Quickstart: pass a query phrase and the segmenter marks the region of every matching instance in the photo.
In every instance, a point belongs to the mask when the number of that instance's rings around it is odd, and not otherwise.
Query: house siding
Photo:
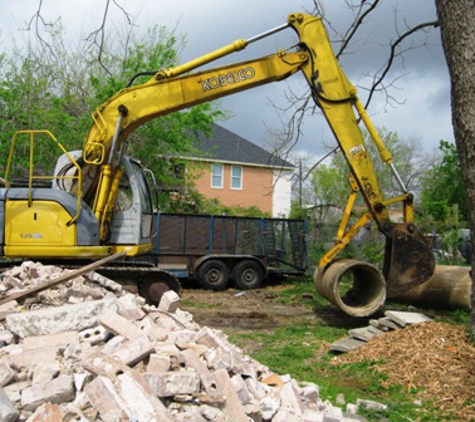
[[[273,215],[273,188],[274,174],[273,169],[242,165],[242,189],[231,189],[231,164],[224,164],[223,181],[223,188],[211,188],[211,163],[205,163],[202,167],[195,182],[196,187],[199,192],[209,199],[217,199],[224,204],[228,206],[236,206],[247,207],[256,206],[263,212]]]

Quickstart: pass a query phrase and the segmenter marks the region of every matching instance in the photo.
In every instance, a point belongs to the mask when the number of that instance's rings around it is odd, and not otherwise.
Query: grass
[[[428,406],[422,406],[414,404],[417,399],[416,392],[398,386],[382,387],[386,376],[373,370],[374,362],[367,361],[356,364],[336,366],[329,363],[334,356],[328,352],[329,344],[347,335],[347,331],[354,326],[363,326],[368,322],[363,319],[347,318],[315,293],[313,282],[307,281],[289,283],[275,291],[277,302],[291,305],[297,303],[314,310],[315,317],[296,323],[295,319],[290,318],[271,330],[243,332],[228,331],[231,341],[260,362],[278,374],[290,374],[295,380],[316,383],[319,387],[320,395],[323,400],[329,399],[333,404],[339,394],[344,396],[346,403],[356,403],[357,398],[377,401],[388,405],[387,410],[382,412],[366,411],[363,415],[370,421],[378,421],[385,420],[393,422],[412,421],[426,422],[444,420],[436,411]],[[468,324],[470,312],[461,310],[453,311],[435,312],[431,310],[417,309],[437,320],[457,324]],[[390,303],[386,305],[388,309],[402,309],[407,310],[407,306]]]

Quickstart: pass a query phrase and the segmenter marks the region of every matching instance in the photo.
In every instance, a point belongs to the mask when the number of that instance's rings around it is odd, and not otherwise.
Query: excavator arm
[[[97,176],[86,192],[86,197],[91,197],[91,208],[101,224],[101,240],[106,239],[111,222],[121,172],[119,163],[127,137],[133,130],[150,119],[258,86],[287,78],[299,71],[303,73],[316,103],[323,113],[336,139],[349,166],[352,192],[338,234],[335,245],[320,261],[315,277],[318,292],[349,313],[362,316],[374,312],[374,303],[379,303],[381,298],[406,290],[425,281],[432,275],[435,264],[430,248],[421,231],[414,223],[413,196],[405,187],[394,166],[390,156],[357,96],[357,89],[347,80],[334,55],[321,18],[303,14],[290,14],[286,24],[250,40],[240,40],[200,58],[176,67],[159,71],[145,84],[125,88],[97,109],[93,115],[93,123],[84,143],[83,162],[98,168]],[[250,43],[288,27],[294,28],[299,40],[296,52],[284,51],[258,59],[193,73],[196,68],[244,48]],[[367,221],[374,221],[387,239],[385,261],[382,276],[372,265],[335,261],[338,255]],[[359,126],[360,119],[365,125],[383,160],[391,169],[401,188],[400,197],[384,198]],[[352,290],[356,300],[356,310],[338,295],[338,285],[346,271],[352,271],[356,278]],[[352,205],[357,194],[362,194],[369,211],[353,227],[347,228]],[[402,203],[404,221],[399,224],[391,221],[388,205]]]

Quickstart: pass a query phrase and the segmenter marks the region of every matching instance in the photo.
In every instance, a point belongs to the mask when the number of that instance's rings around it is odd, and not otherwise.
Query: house
[[[221,126],[212,124],[212,136],[208,138],[204,134],[200,138],[201,143],[195,147],[204,153],[204,157],[193,158],[202,164],[194,184],[201,194],[210,199],[217,199],[222,203],[228,206],[239,206],[246,207],[255,206],[274,217],[284,217],[289,215],[291,200],[291,181],[295,166]]]

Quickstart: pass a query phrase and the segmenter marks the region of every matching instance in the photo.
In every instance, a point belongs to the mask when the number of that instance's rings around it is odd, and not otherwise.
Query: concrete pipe
[[[315,272],[314,277],[317,292],[349,315],[357,317],[364,317],[372,315],[382,307],[386,298],[386,284],[383,276],[380,270],[375,266],[369,263],[355,260],[344,259],[333,263],[322,273],[318,268]]]
[[[472,281],[469,273],[471,268],[467,267],[437,265],[433,275],[427,282],[408,291],[398,294],[390,300],[403,301],[413,305],[433,308],[448,309],[471,309],[471,293]]]

